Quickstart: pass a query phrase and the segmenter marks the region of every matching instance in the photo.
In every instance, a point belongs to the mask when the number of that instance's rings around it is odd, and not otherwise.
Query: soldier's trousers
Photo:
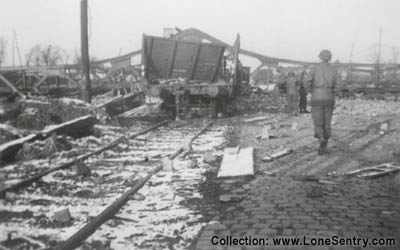
[[[311,110],[313,122],[314,124],[314,137],[319,139],[322,140],[327,140],[330,138],[331,134],[331,123],[334,106],[332,105],[322,105],[320,106],[312,106],[312,110]]]
[[[289,93],[291,94],[287,94],[288,109],[289,113],[295,113],[297,110],[298,99],[298,95],[295,93]]]

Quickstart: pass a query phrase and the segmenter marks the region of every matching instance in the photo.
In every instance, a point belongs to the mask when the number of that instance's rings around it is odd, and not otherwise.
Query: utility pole
[[[91,102],[91,93],[90,72],[89,52],[88,39],[88,16],[87,11],[88,5],[87,0],[81,0],[81,66],[83,78],[82,92],[82,96],[83,100],[89,103]]]
[[[13,32],[14,38],[16,49],[17,49],[18,57],[20,64],[21,68],[22,66],[22,61],[20,52],[18,43],[16,33],[14,29]]]
[[[15,65],[15,61],[14,46],[14,38],[12,38],[12,64],[13,68]]]
[[[378,50],[377,65],[377,83],[379,86],[380,82],[380,67],[379,63],[380,65],[381,49],[382,33],[382,27],[380,27],[379,38]]]
[[[351,47],[351,50],[349,56],[349,63],[352,63],[353,54],[354,50],[355,42],[354,40]],[[352,66],[349,66],[347,73],[347,79],[350,79],[352,71]]]
[[[355,42],[354,40],[351,47],[351,50],[349,56],[349,61],[351,64],[353,55],[354,50]]]

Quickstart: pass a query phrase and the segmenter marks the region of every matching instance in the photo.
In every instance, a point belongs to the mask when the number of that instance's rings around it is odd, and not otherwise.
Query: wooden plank
[[[360,177],[364,177],[369,178],[378,177],[386,174],[395,172],[400,171],[400,166],[395,165],[392,163],[385,163],[373,166],[355,170],[347,172],[345,175],[347,176],[351,176],[356,175]]]
[[[269,162],[279,158],[283,157],[292,153],[294,151],[290,149],[285,149],[283,150],[282,150],[266,156],[261,159],[263,161]]]
[[[15,83],[15,87],[16,85],[18,87],[22,81],[22,78],[21,78]]]
[[[77,85],[77,87],[81,87],[81,85],[76,81],[72,78],[71,77],[64,73],[61,74],[61,75],[66,78],[71,82]]]
[[[245,123],[257,122],[267,120],[271,118],[270,116],[260,116],[256,117],[250,118],[244,120]]]
[[[105,222],[109,219],[113,217],[121,208],[124,205],[131,199],[132,195],[136,193],[140,188],[144,186],[149,179],[156,173],[162,169],[162,166],[157,166],[159,167],[154,168],[151,172],[144,177],[140,179],[138,183],[126,192],[99,214],[95,217],[87,224],[65,241],[56,246],[55,249],[64,250],[69,250],[74,249],[80,246],[84,240],[85,240],[91,235]]]
[[[55,134],[64,134],[73,137],[81,137],[85,135],[87,135],[91,132],[89,130],[93,127],[96,122],[97,121],[95,117],[91,115],[85,115],[87,116],[80,117],[76,119],[69,121],[56,125],[50,126],[47,128],[41,131],[41,133],[45,138],[49,136],[54,133]]]
[[[47,74],[45,75],[41,78],[40,79],[37,83],[34,84],[33,89],[34,91],[40,94],[41,93],[38,89],[38,87],[44,83],[48,76]]]
[[[236,148],[225,148],[223,157],[220,169],[217,176],[218,178],[223,177],[243,176],[246,175],[254,175],[253,149],[252,147],[244,148],[234,147]]]
[[[0,74],[0,80],[2,80],[13,92],[18,94],[20,97],[25,98],[27,97],[19,91],[10,81]]]

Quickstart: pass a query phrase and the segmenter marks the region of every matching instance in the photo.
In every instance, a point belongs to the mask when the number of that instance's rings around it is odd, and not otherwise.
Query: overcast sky
[[[244,1],[234,0],[89,0],[90,55],[100,59],[114,56],[139,49],[143,33],[162,36],[163,27],[178,27],[182,29],[192,27],[200,29],[228,43],[233,43],[237,33],[241,34],[241,47],[270,56],[307,61],[316,61],[320,50],[326,48],[331,50],[334,58],[343,62],[348,61],[351,48],[354,41],[354,56],[353,61],[368,62],[369,48],[378,43],[380,26],[383,31],[382,42],[384,60],[390,60],[393,47],[400,49],[400,0],[248,0]],[[0,15],[0,36],[9,40],[6,61],[9,65],[12,59],[11,40],[13,28],[16,31],[19,45],[23,59],[28,50],[36,44],[51,44],[58,45],[71,55],[80,47],[79,0],[0,0],[2,13]]]

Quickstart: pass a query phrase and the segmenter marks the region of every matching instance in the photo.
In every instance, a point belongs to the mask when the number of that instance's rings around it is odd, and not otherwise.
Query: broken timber
[[[143,178],[133,187],[126,192],[118,199],[99,214],[95,217],[87,224],[77,232],[74,234],[64,242],[56,246],[54,249],[61,250],[69,250],[74,249],[80,246],[82,242],[95,232],[103,223],[114,216],[126,202],[130,199],[131,195],[135,194],[138,190],[146,184],[146,183],[153,175],[161,170],[163,166],[159,166],[152,170],[149,174]]]
[[[108,115],[113,116],[121,114],[128,110],[130,110],[144,104],[144,93],[142,92],[137,92],[139,93],[135,93],[116,97],[96,107],[97,108],[102,108],[104,107]]]
[[[266,120],[272,118],[269,116],[258,116],[260,117],[256,117],[245,119],[245,121],[244,119],[245,123],[257,122]]]
[[[86,135],[88,135],[88,131],[93,127],[96,122],[97,121],[95,117],[91,115],[87,115],[58,125],[51,126],[46,129],[42,130],[41,134],[43,134],[45,138],[46,137],[50,136],[52,134],[63,134],[76,138],[82,137]]]
[[[129,139],[133,139],[139,136],[147,133],[164,125],[168,123],[166,121],[158,124],[152,127],[139,132],[134,134],[127,137],[123,136],[109,144],[93,152],[88,153],[80,156],[75,159],[65,163],[58,166],[44,171],[40,173],[28,178],[7,187],[0,189],[0,197],[4,197],[7,192],[15,192],[41,179],[42,177],[59,170],[66,169],[72,166],[76,163],[84,160],[94,155],[98,154],[102,152],[110,149],[116,146],[120,143]]]
[[[6,162],[10,159],[12,159],[13,160],[15,156],[20,149],[23,145],[23,144],[27,142],[32,141],[38,138],[38,134],[32,134],[15,140],[13,140],[4,144],[0,145],[0,163]]]
[[[163,167],[163,164],[154,169],[145,177],[139,180],[137,184],[126,192],[118,199],[90,221],[90,222],[83,227],[64,242],[56,246],[55,249],[60,250],[67,250],[74,249],[80,246],[82,242],[95,232],[101,225],[109,219],[114,217],[115,215],[121,208],[130,198],[134,194],[156,173],[160,171]],[[200,135],[206,131],[209,126],[211,126],[212,122],[209,122],[197,133],[187,142],[190,144]],[[180,147],[174,154],[168,158],[172,160],[178,156],[184,149],[184,147]]]
[[[14,85],[3,76],[0,73],[0,80],[2,80],[13,92],[17,93],[20,97],[25,98],[27,97],[19,91]]]
[[[52,126],[36,134],[32,134],[0,145],[0,163],[14,160],[15,155],[16,155],[20,148],[22,148],[23,144],[28,142],[33,141],[40,139],[45,139],[53,134],[64,134],[75,138],[84,136],[89,134],[89,131],[93,126],[96,122],[96,118],[91,115],[87,115],[58,125]]]
[[[266,161],[269,162],[282,157],[288,155],[294,151],[290,149],[285,149],[280,151],[279,151],[270,155],[266,156],[262,158],[262,161]]]
[[[400,171],[400,166],[397,166],[391,163],[385,163],[383,164],[382,164],[370,167],[363,168],[348,172],[344,175],[350,176],[354,176],[355,175],[359,177],[370,178],[374,178],[394,173]]]

